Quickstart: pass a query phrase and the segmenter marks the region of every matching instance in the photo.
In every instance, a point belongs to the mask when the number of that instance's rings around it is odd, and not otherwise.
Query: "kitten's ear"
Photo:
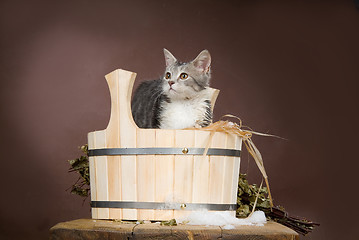
[[[192,61],[195,67],[202,72],[209,72],[210,68],[211,61],[211,57],[209,52],[208,50],[204,50]]]
[[[176,61],[177,63],[177,60],[168,50],[164,48],[164,50],[163,48],[165,58],[166,66],[167,67],[174,64]]]

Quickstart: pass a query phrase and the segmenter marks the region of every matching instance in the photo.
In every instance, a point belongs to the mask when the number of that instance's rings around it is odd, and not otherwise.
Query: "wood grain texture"
[[[189,225],[167,226],[162,226],[153,223],[149,224],[122,224],[117,222],[106,220],[80,219],[57,224],[50,229],[50,240],[76,240],[113,239],[121,240],[148,239],[194,239],[198,240],[209,239],[232,240],[236,239],[249,240],[299,240],[298,234],[292,230],[284,226],[274,222],[269,222],[261,226],[237,226],[233,229],[227,230],[217,226],[195,226]]]
[[[108,166],[107,157],[105,156],[97,156],[99,157],[95,157],[95,164],[96,188],[96,199],[99,201],[108,201],[109,199],[108,180]],[[95,147],[98,148],[102,148],[106,147],[106,131],[98,131],[96,132],[95,133]],[[97,211],[98,211],[97,216],[100,219],[108,219],[109,217],[109,209],[107,208],[98,208]]]
[[[131,111],[131,98],[134,81],[135,81],[136,73],[131,72],[120,69],[118,69],[110,73],[105,76],[109,87],[111,99],[111,113],[109,123],[106,129],[110,131],[114,130],[120,127],[120,129],[136,129],[137,127],[133,119]],[[130,137],[136,137],[134,136],[127,136]]]
[[[209,160],[209,156],[194,156],[194,162],[193,185],[193,190],[192,199],[193,203],[209,203],[209,173],[210,169],[209,167],[210,163]],[[206,146],[206,144],[209,139],[209,132],[201,131],[195,131],[195,147],[201,147]]]
[[[182,203],[236,203],[237,184],[233,182],[238,181],[239,165],[239,158],[218,156],[168,155],[124,155],[120,156],[112,156],[90,157],[91,201],[128,201]],[[105,75],[110,92],[111,100],[111,113],[108,125],[105,130],[92,132],[88,134],[89,149],[104,148],[140,148],[169,147],[188,148],[192,147],[203,148],[207,145],[210,133],[208,131],[192,130],[138,129],[133,119],[130,105],[132,90],[136,75],[135,73],[119,69]],[[112,208],[92,208],[92,217],[98,219],[152,220],[167,220],[189,214],[187,210],[120,209]],[[211,147],[228,148],[240,147],[239,140],[222,133],[216,133],[212,140]],[[218,89],[210,89],[212,93],[212,109],[219,93]]]
[[[174,155],[157,155],[155,160],[156,170],[156,181],[155,183],[156,195],[155,202],[173,202],[174,198],[173,192],[174,190]],[[156,147],[173,147],[175,140],[175,130],[164,130],[160,131],[156,130]],[[155,219],[164,220],[173,218],[173,210],[155,210]]]
[[[126,148],[136,148],[136,133],[137,127],[133,119],[130,106],[132,89],[136,75],[137,74],[126,71],[117,71],[118,76],[115,80],[119,83],[118,89],[114,89],[114,91],[118,91],[117,100],[118,98],[118,105],[115,111],[119,112],[119,131],[120,145],[117,147]],[[121,171],[122,197],[122,201],[137,201],[137,194],[136,187],[137,189],[136,164],[136,156],[121,156]],[[137,219],[137,209],[123,209],[123,219]],[[112,128],[107,128],[107,131],[112,131]],[[121,79],[126,80],[128,81],[120,81]],[[108,78],[108,82],[111,79],[111,78]]]
[[[212,88],[209,89],[212,91],[211,106],[211,108],[212,112],[213,112],[215,104],[216,101],[220,92],[220,90]]]
[[[170,226],[160,226],[160,224],[138,224],[140,225],[136,225],[133,229],[133,239],[149,239],[153,240],[168,239],[173,239],[172,236],[172,227]]]
[[[205,239],[214,240],[221,239],[221,228],[217,226],[205,226],[185,225],[177,225],[179,226],[172,227],[172,236],[175,240],[176,239],[203,240]]]
[[[90,185],[91,199],[92,201],[96,201],[97,199],[97,188],[96,190],[97,183],[96,176],[95,157],[89,157],[89,165]],[[89,133],[88,134],[88,148],[90,149],[94,149],[95,147],[95,132],[91,132]],[[91,212],[92,214],[92,218],[97,219],[98,217],[98,210],[94,208],[93,208]]]
[[[121,224],[111,221],[100,220],[80,219],[71,221],[59,223],[54,226],[50,229],[50,240],[92,240],[105,239],[124,240],[128,240],[132,235],[132,230],[136,224]]]
[[[234,163],[233,171],[232,186],[231,194],[232,196],[231,202],[234,203],[238,202],[237,201],[238,182],[239,178],[240,168],[240,158],[235,158]],[[242,150],[242,143],[242,139],[238,137],[236,137],[235,140],[235,149]],[[242,153],[242,151],[241,150],[241,155]]]
[[[226,159],[222,156],[210,156],[209,159],[209,172],[210,170],[209,177],[209,190],[210,194],[209,197],[209,201],[212,203],[222,203],[223,194],[224,180],[227,176],[224,175],[225,171],[224,172],[225,163],[224,159]],[[227,138],[226,139],[226,134],[221,132],[216,132],[212,140],[211,147],[218,148],[226,148]]]
[[[114,74],[106,75],[106,79],[110,90],[111,100],[111,114],[110,118],[109,123],[105,131],[106,133],[106,148],[116,148],[117,146],[121,146],[120,133],[120,111],[115,110],[118,108],[120,100],[119,99],[119,81],[116,80],[118,74],[117,72]],[[109,201],[118,201],[122,199],[122,182],[120,177],[121,175],[122,166],[121,156],[107,156],[108,177],[108,181]],[[114,219],[120,219],[123,217],[122,213],[122,209],[109,209],[109,218]]]
[[[174,158],[174,201],[180,203],[192,203],[193,181],[193,163],[194,155],[175,155]],[[174,146],[182,149],[189,148],[193,147],[195,139],[194,131],[190,130],[175,130],[175,142]],[[177,218],[182,216],[187,212],[182,210],[174,210],[174,217]]]
[[[131,109],[130,105],[132,89],[136,74],[128,71],[118,70],[105,76],[110,90],[111,98],[111,114],[109,124],[105,131],[109,137],[107,139],[107,148],[115,148],[136,147],[136,126],[132,117]],[[109,189],[110,191],[114,191],[118,193],[112,198],[109,200],[137,201],[136,190],[137,181],[136,172],[136,156],[123,156],[119,157],[112,157],[116,162],[110,162],[114,164],[109,167],[109,177],[111,178],[113,185],[117,187],[117,190]],[[122,216],[119,218],[133,219],[137,219],[137,210],[133,209],[123,209],[121,214],[117,213],[119,209],[110,209],[111,212],[115,213],[114,216]]]
[[[224,203],[232,203],[233,201],[233,194],[237,193],[236,189],[238,185],[238,183],[236,183],[234,187],[233,185],[233,181],[234,175],[236,171],[235,166],[235,162],[240,160],[238,159],[240,158],[228,157],[222,157],[223,165],[223,177],[222,198],[221,202]],[[234,149],[235,147],[236,140],[237,136],[235,135],[230,134],[226,134],[226,145],[225,143],[226,148]]]
[[[155,188],[156,178],[156,159],[155,155],[137,155],[137,197],[138,201],[143,202],[155,202],[156,198]],[[141,148],[151,146],[156,140],[156,133],[154,129],[146,130],[139,129],[137,132],[137,147]],[[155,219],[154,214],[154,210],[138,210],[138,220],[146,220]]]

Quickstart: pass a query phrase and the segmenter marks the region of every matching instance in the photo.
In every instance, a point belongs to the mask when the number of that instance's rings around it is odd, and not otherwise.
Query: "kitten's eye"
[[[180,79],[187,79],[188,78],[188,74],[184,73],[183,72],[180,76]]]
[[[170,79],[171,77],[171,73],[167,72],[165,75],[166,80],[167,79]]]

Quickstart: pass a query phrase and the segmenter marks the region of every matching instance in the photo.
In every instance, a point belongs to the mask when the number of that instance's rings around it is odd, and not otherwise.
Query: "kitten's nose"
[[[169,81],[168,83],[170,86],[170,87],[176,82],[172,81]]]

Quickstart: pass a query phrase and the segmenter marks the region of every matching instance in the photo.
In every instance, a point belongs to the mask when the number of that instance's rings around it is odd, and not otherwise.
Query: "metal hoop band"
[[[203,155],[205,148],[104,148],[102,149],[93,149],[89,150],[89,157],[95,156],[118,155]],[[234,149],[209,148],[207,154],[207,155],[220,156],[225,156],[240,157],[240,150]]]
[[[236,210],[237,206],[236,204],[220,204],[198,203],[176,203],[154,202],[144,202],[122,201],[91,201],[91,208],[114,208],[137,209],[149,209],[172,210],[202,210],[225,211],[232,211]]]

